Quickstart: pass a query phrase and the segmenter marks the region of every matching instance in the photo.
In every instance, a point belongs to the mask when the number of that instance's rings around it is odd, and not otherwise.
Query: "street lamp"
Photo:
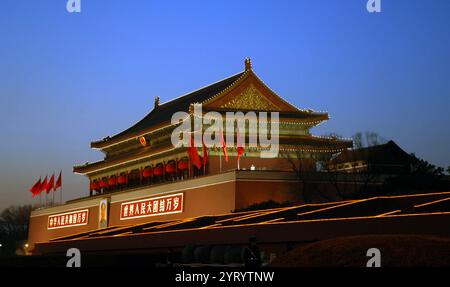
[[[28,252],[29,245],[30,244],[26,243],[23,245],[23,249],[24,255],[29,255],[29,250]]]

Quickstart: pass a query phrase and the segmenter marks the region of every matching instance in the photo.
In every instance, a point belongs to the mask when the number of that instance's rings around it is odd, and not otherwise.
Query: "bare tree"
[[[0,239],[2,242],[2,249],[6,250],[7,253],[14,253],[17,246],[17,243],[26,239],[28,235],[28,231],[29,219],[32,208],[31,205],[26,205],[22,206],[12,206],[4,210],[0,214]]]
[[[355,149],[359,149],[363,147],[363,143],[362,134],[361,132],[359,132],[355,133],[352,137],[353,141],[353,146]]]
[[[342,199],[344,198],[344,194],[342,188],[341,176],[342,172],[341,173],[335,165],[332,169],[330,164],[326,164],[325,167],[324,171],[327,176],[327,180],[331,183],[335,190],[337,195]]]
[[[353,135],[354,145],[354,153],[349,153],[351,162],[353,163],[354,187],[355,192],[361,193],[362,192],[367,192],[369,185],[379,178],[379,176],[376,170],[375,171],[371,165],[373,160],[373,156],[370,149],[364,149],[366,148],[375,146],[386,143],[386,140],[376,132],[366,131],[363,138],[363,132],[358,132]],[[356,159],[357,153],[364,160],[366,165],[365,169],[358,170],[356,165],[357,157]]]
[[[343,172],[338,169],[337,165],[333,165],[332,163],[333,157],[337,155],[335,153],[334,155],[330,155],[329,157],[324,164],[324,169],[322,170],[326,175],[326,179],[334,188],[338,197],[341,199],[345,198],[344,197],[344,190],[342,187],[342,176]],[[333,139],[340,139],[344,138],[340,135],[332,132],[333,133],[324,134],[323,136]],[[329,149],[331,150],[333,149],[333,145],[330,144]]]
[[[312,199],[308,192],[306,183],[305,172],[305,167],[304,156],[302,152],[298,150],[296,150],[294,155],[293,155],[289,153],[282,154],[282,155],[288,162],[291,166],[293,173],[294,171],[301,187],[298,196],[299,194],[299,200],[303,199],[304,203],[308,203],[312,201]]]
[[[304,152],[298,150],[293,153],[285,153],[281,156],[285,158],[291,166],[293,172],[295,172],[297,178],[299,183],[299,193],[298,191],[299,200],[302,200],[306,203],[311,203],[320,197],[328,201],[333,201],[334,199],[332,198],[325,192],[320,191],[318,188],[311,188],[310,185],[313,180],[313,177],[317,175],[314,170],[311,166],[311,158],[306,159]],[[316,162],[321,160],[317,158],[313,158]],[[325,167],[325,163],[323,166]],[[316,167],[317,170],[317,164]]]
[[[365,132],[366,142],[366,146],[369,147],[378,145],[386,143],[386,140],[377,133],[375,132]]]
[[[360,149],[366,147],[370,147],[386,143],[386,139],[379,135],[378,133],[370,131],[363,132],[365,133],[360,132],[356,132],[352,137],[354,144],[354,149]]]

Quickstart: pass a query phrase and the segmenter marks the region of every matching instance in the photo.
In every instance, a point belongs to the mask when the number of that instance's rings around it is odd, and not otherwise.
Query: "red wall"
[[[137,191],[126,192],[119,194],[112,194],[86,200],[86,204],[92,207],[83,206],[83,202],[68,204],[36,213],[30,218],[29,242],[30,246],[37,242],[44,242],[56,238],[97,230],[98,226],[99,202],[106,197],[110,196],[109,219],[109,226],[131,225],[157,221],[164,221],[201,216],[226,214],[232,212],[236,209],[241,209],[253,204],[271,200],[281,202],[288,201],[296,201],[296,195],[298,191],[298,183],[294,181],[258,178],[252,179],[246,178],[247,175],[258,174],[248,172],[236,177],[236,173],[232,172],[223,175],[204,177],[208,180],[198,180],[198,184],[186,190],[175,190],[171,193],[184,193],[183,212],[181,213],[144,217],[135,219],[120,220],[121,204],[125,202],[171,194],[167,192],[155,194],[155,188],[149,187]],[[48,230],[47,225],[48,216],[74,210],[85,209],[89,208],[89,215],[88,224],[83,226],[70,227]],[[215,183],[216,176],[220,183]],[[44,212],[45,214],[35,215]]]
[[[98,216],[98,206],[94,206],[86,208],[78,208],[74,210],[89,209],[89,216],[87,225],[54,229],[47,229],[48,216],[50,215],[62,213],[69,211],[69,209],[65,211],[61,212],[55,212],[39,216],[32,216],[30,219],[28,240],[31,250],[35,242],[44,242],[56,238],[70,235],[89,231],[94,230],[98,228],[98,224],[97,220]]]

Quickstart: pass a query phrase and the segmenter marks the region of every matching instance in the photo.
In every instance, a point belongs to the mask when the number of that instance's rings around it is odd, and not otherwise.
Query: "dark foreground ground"
[[[274,260],[270,265],[273,267],[364,267],[370,258],[366,256],[367,250],[371,248],[379,248],[381,255],[381,267],[450,267],[450,238],[446,237],[439,237],[415,235],[375,235],[373,236],[361,236],[345,237],[321,241],[303,246],[297,248]]]
[[[369,258],[366,253],[369,248],[378,248],[381,253],[381,267],[450,267],[450,237],[440,237],[417,235],[370,235],[368,236],[361,236],[343,237],[311,243],[296,248],[280,256],[270,263],[267,267],[365,267]],[[152,253],[123,253],[89,254],[82,257],[82,267],[152,267],[165,266],[167,254],[159,252]],[[63,255],[39,256],[27,256],[8,258],[0,258],[0,267],[65,267],[68,258]],[[184,262],[183,266],[218,266],[216,265]],[[179,259],[174,261],[175,265],[183,262]],[[236,265],[228,265],[224,264],[223,267],[236,267]]]

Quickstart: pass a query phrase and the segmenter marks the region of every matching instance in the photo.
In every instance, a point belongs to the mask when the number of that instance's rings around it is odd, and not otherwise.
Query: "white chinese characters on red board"
[[[180,194],[176,194],[158,197],[144,199],[136,201],[122,203],[121,208],[121,220],[143,217],[162,215],[168,214],[179,213],[183,212],[183,193],[178,193]]]
[[[50,215],[48,218],[48,229],[53,229],[70,227],[84,225],[88,224],[89,210],[87,209],[84,210],[80,210],[61,214]]]

